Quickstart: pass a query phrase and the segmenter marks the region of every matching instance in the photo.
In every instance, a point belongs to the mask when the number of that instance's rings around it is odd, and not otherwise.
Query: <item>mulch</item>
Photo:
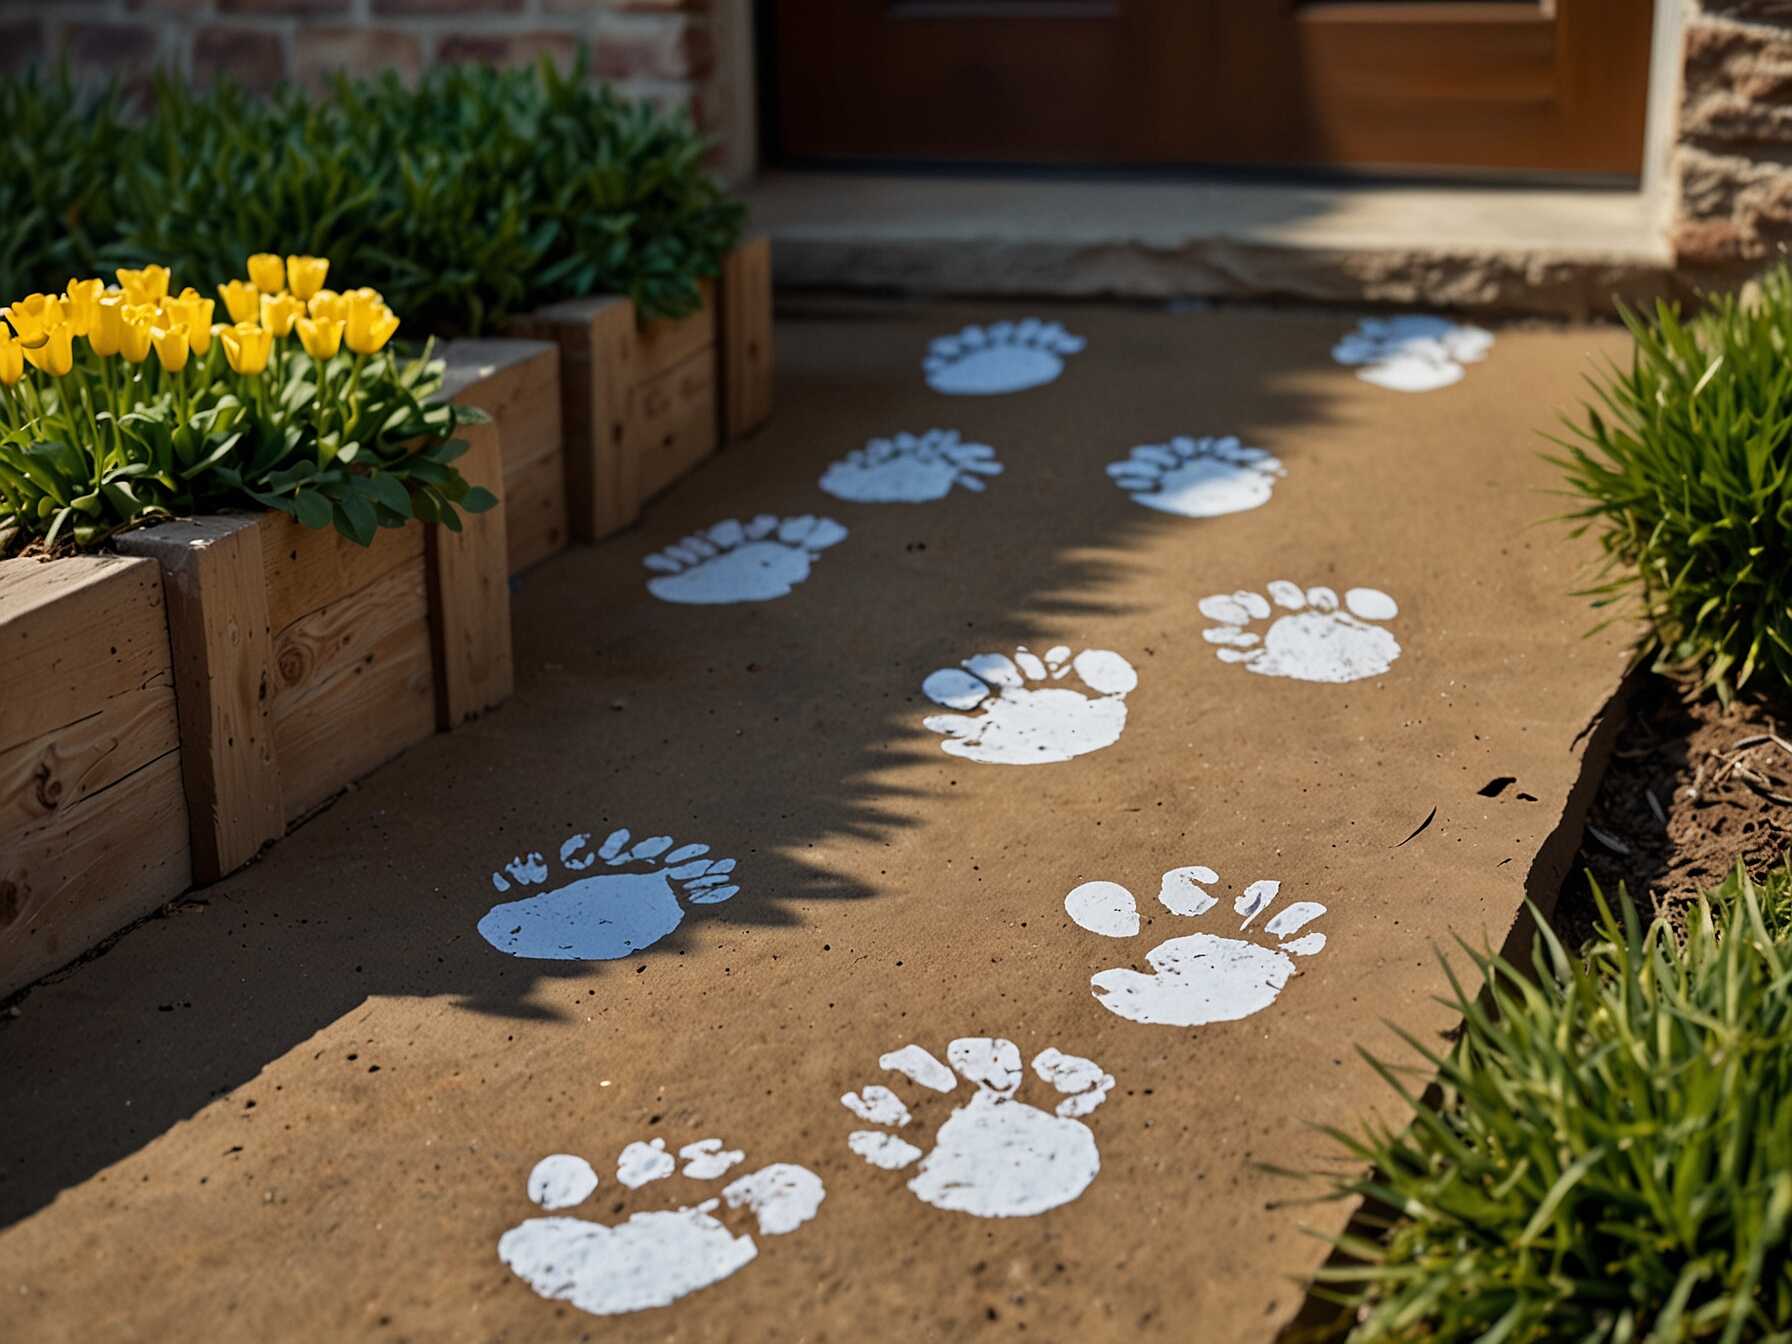
[[[1588,876],[1611,898],[1622,884],[1643,912],[1675,916],[1701,892],[1719,883],[1739,861],[1757,878],[1792,849],[1792,703],[1741,697],[1727,706],[1686,683],[1655,675],[1645,680],[1633,694],[1626,722],[1590,813],[1575,866],[1563,887],[1553,924],[1572,946],[1592,933],[1597,916]]]

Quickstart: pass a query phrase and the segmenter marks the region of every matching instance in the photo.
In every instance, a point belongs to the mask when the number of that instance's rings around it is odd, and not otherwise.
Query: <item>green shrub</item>
[[[1621,919],[1600,899],[1601,935],[1577,958],[1546,931],[1533,948],[1534,976],[1489,955],[1472,954],[1490,989],[1478,1000],[1451,979],[1464,1033],[1444,1058],[1407,1036],[1439,1081],[1437,1104],[1420,1104],[1392,1066],[1374,1065],[1417,1111],[1409,1130],[1330,1131],[1372,1175],[1334,1183],[1336,1193],[1391,1212],[1383,1237],[1347,1236],[1341,1247],[1360,1263],[1321,1272],[1327,1286],[1358,1309],[1352,1344],[1393,1341],[1611,1342],[1792,1340],[1792,864],[1757,886],[1740,869],[1689,913],[1683,940],[1664,919],[1644,928],[1621,892]]]
[[[1762,278],[1749,300],[1719,296],[1697,320],[1683,323],[1673,305],[1659,304],[1652,322],[1626,310],[1636,349],[1628,371],[1612,368],[1594,383],[1598,404],[1560,440],[1568,482],[1588,503],[1572,517],[1597,530],[1614,576],[1592,591],[1601,605],[1636,594],[1659,642],[1659,665],[1697,668],[1724,699],[1757,676],[1768,690],[1792,688],[1792,270],[1783,263]]]
[[[30,189],[10,188],[15,207],[0,256],[0,294],[56,289],[72,274],[158,260],[182,274],[226,275],[252,250],[321,255],[383,294],[415,333],[477,334],[547,302],[596,293],[627,293],[645,317],[682,316],[700,305],[700,279],[718,274],[722,255],[738,240],[745,212],[702,169],[706,144],[683,115],[667,115],[588,83],[583,58],[564,76],[549,62],[517,72],[453,66],[434,67],[411,89],[390,74],[374,81],[338,80],[321,96],[282,86],[262,98],[227,83],[198,94],[171,78],[159,78],[148,116],[127,118],[112,92],[92,100],[66,80],[29,78],[0,85],[0,111],[8,114],[7,144]]]

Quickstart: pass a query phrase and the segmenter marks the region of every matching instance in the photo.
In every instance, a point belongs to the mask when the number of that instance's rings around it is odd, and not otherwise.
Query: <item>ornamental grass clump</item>
[[[1597,533],[1608,558],[1610,578],[1591,591],[1600,606],[1635,597],[1653,630],[1660,666],[1696,669],[1724,700],[1751,681],[1770,694],[1792,690],[1792,269],[1782,262],[1742,296],[1716,297],[1696,320],[1682,321],[1673,305],[1659,304],[1652,321],[1625,311],[1636,346],[1628,371],[1614,367],[1593,383],[1598,402],[1556,442],[1567,451],[1558,459],[1572,489],[1588,502],[1571,516]]]
[[[1490,988],[1477,999],[1451,978],[1464,1032],[1445,1056],[1407,1036],[1426,1064],[1414,1076],[1437,1079],[1435,1102],[1420,1103],[1398,1068],[1371,1061],[1417,1112],[1410,1129],[1331,1133],[1371,1174],[1334,1183],[1335,1192],[1385,1214],[1360,1220],[1383,1235],[1347,1235],[1340,1247],[1355,1262],[1321,1271],[1321,1291],[1355,1307],[1351,1344],[1392,1341],[1586,1344],[1786,1341],[1792,1334],[1792,863],[1758,884],[1740,869],[1687,913],[1683,935],[1664,917],[1644,927],[1622,892],[1617,916],[1600,896],[1600,932],[1584,954],[1572,957],[1546,929],[1533,948],[1533,975],[1490,955],[1470,954]]]
[[[470,486],[451,465],[466,447],[452,436],[459,425],[483,418],[474,410],[430,402],[443,380],[440,360],[400,358],[390,346],[400,319],[372,288],[337,293],[325,287],[330,263],[319,257],[257,254],[249,259],[249,278],[219,285],[217,301],[189,287],[174,292],[166,267],[120,268],[114,286],[96,278],[71,280],[61,294],[34,293],[5,307],[0,325],[0,556],[18,550],[91,549],[130,526],[233,506],[265,506],[368,544],[379,529],[417,518],[459,529],[459,511],[480,512],[497,502],[488,491]],[[214,322],[220,300],[230,321]]]

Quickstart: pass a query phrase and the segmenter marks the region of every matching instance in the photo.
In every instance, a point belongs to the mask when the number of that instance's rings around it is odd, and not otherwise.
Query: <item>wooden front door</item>
[[[981,0],[771,0],[768,35],[773,61],[774,151],[785,162],[896,161],[1089,165],[1323,165],[1635,175],[1640,171],[1652,6],[1645,0]]]

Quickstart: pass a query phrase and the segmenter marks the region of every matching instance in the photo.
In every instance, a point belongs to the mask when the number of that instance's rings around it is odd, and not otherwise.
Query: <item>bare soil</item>
[[[1724,878],[1739,860],[1756,877],[1792,849],[1792,705],[1759,698],[1739,699],[1726,706],[1688,684],[1651,676],[1633,694],[1627,721],[1592,807],[1575,867],[1564,884],[1553,923],[1573,945],[1589,936],[1598,916],[1588,876],[1611,898],[1622,884],[1644,913],[1673,914]]]

